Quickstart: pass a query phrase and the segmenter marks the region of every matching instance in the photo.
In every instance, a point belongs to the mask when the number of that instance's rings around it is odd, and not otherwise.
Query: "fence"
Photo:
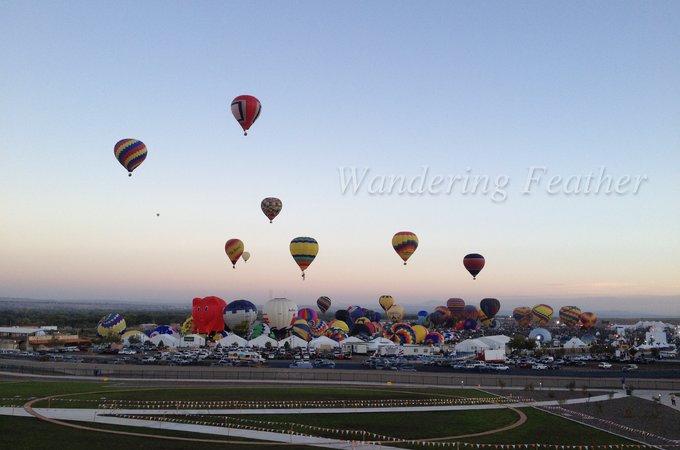
[[[0,371],[34,375],[53,376],[58,377],[63,376],[94,377],[96,368],[99,377],[143,379],[176,380],[232,380],[262,382],[266,381],[279,382],[355,383],[393,383],[417,385],[454,386],[464,388],[481,386],[502,388],[509,387],[531,389],[569,388],[574,390],[591,389],[621,389],[621,378],[541,376],[537,374],[518,375],[500,374],[386,371],[370,370],[318,369],[289,369],[225,367],[199,367],[110,365],[104,364],[100,365],[85,363],[51,363],[32,361],[16,361],[0,361]],[[671,390],[680,391],[680,377],[675,379],[651,379],[626,376],[626,386],[638,389]]]

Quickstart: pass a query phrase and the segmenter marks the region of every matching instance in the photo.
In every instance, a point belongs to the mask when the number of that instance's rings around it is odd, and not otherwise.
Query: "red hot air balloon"
[[[239,95],[232,101],[231,106],[232,113],[243,129],[245,134],[246,136],[249,129],[259,117],[261,110],[261,103],[256,97],[248,95]]]
[[[485,260],[483,256],[479,254],[473,253],[474,254],[469,254],[464,257],[463,262],[465,267],[468,271],[473,277],[474,280],[476,277],[483,268],[485,264]]]

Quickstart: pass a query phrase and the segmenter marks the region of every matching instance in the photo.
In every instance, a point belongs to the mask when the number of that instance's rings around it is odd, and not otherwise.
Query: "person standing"
[[[672,393],[670,394],[671,402],[672,406],[676,406],[676,397],[674,393]]]

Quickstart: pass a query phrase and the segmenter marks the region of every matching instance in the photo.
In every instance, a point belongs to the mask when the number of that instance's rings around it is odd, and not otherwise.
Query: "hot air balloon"
[[[325,321],[321,320],[318,321],[318,322],[310,327],[312,337],[316,338],[324,335],[328,329],[328,325]]]
[[[419,344],[423,342],[428,332],[428,329],[421,325],[413,325],[412,328],[414,332],[416,338],[415,341],[416,344]]]
[[[98,336],[103,337],[107,337],[112,336],[121,335],[125,332],[126,328],[126,323],[123,317],[119,314],[115,313],[111,313],[106,316],[102,317],[99,321],[96,328],[96,332]]]
[[[464,307],[463,314],[463,318],[467,319],[469,318],[477,320],[479,316],[479,312],[478,308],[473,305],[467,305]]]
[[[292,240],[290,244],[290,251],[295,261],[301,269],[303,281],[305,278],[305,274],[304,272],[313,261],[318,253],[319,246],[316,240],[310,237],[297,237]]]
[[[530,307],[523,306],[525,307],[518,307],[513,310],[513,319],[517,322],[518,326],[522,327],[526,327],[531,323],[532,317],[532,311]]]
[[[570,327],[574,327],[578,323],[581,316],[581,311],[579,307],[573,306],[562,306],[559,311],[559,319],[565,326]]]
[[[322,314],[325,314],[328,309],[330,308],[331,304],[331,299],[326,296],[322,296],[317,299],[317,305]]]
[[[229,303],[224,311],[223,318],[225,324],[231,331],[243,336],[248,335],[250,328],[257,318],[257,308],[253,303],[247,300],[237,300]]]
[[[446,305],[449,310],[451,314],[452,318],[461,318],[462,316],[465,305],[465,301],[460,298],[449,298]]]
[[[350,327],[353,323],[352,318],[351,320],[350,312],[346,310],[337,310],[335,314],[336,319],[345,323]]]
[[[291,334],[300,338],[306,341],[311,340],[311,329],[309,324],[306,320],[298,319],[293,324],[291,328]]]
[[[291,300],[283,298],[276,298],[267,302],[263,307],[263,322],[269,325],[272,330],[284,330],[290,327],[297,318],[298,306]]]
[[[302,308],[298,310],[298,312],[297,317],[299,321],[300,319],[305,320],[311,324],[317,323],[319,319],[318,314],[316,311],[310,308]]]
[[[485,260],[483,256],[479,254],[473,253],[465,256],[463,260],[464,266],[473,277],[474,280],[476,277],[483,268],[485,264]]]
[[[231,106],[232,113],[241,126],[244,132],[246,136],[249,129],[259,117],[261,110],[261,104],[259,100],[253,96],[249,95],[239,95],[232,101]]]
[[[418,312],[417,317],[418,317],[417,321],[419,325],[423,325],[425,319],[428,315],[427,311],[423,310],[422,310]]]
[[[242,255],[242,259],[246,262],[250,259],[250,253],[246,251],[244,251]]]
[[[331,320],[328,324],[329,329],[336,328],[334,329],[339,329],[347,333],[349,332],[349,326],[345,321],[338,319],[334,319],[336,320]]]
[[[529,334],[529,340],[535,340],[539,345],[543,342],[550,342],[552,339],[551,333],[547,330],[543,328],[533,328]]]
[[[385,312],[387,312],[391,307],[394,303],[394,300],[392,296],[388,295],[381,295],[379,299],[379,303]]]
[[[228,257],[232,263],[234,269],[236,263],[242,255],[244,251],[244,246],[243,242],[239,239],[229,239],[225,245],[225,251]]]
[[[581,327],[588,329],[592,328],[595,324],[597,321],[597,317],[595,313],[591,312],[583,312],[580,316],[580,323]]]
[[[147,153],[147,149],[144,143],[136,139],[127,138],[129,139],[123,139],[117,142],[114,147],[114,155],[123,167],[129,172],[128,176],[132,176],[132,172],[146,159]]]
[[[392,326],[391,331],[391,340],[396,343],[401,345],[410,344],[414,344],[416,340],[415,332],[412,327],[408,324],[404,323],[397,323]]]
[[[394,322],[397,322],[403,319],[404,313],[404,309],[401,305],[395,304],[390,307],[390,308],[386,313],[388,319]]]
[[[468,318],[463,321],[463,329],[468,330],[475,330],[479,329],[479,322],[476,320],[472,318]]]
[[[532,309],[532,315],[535,322],[540,326],[544,326],[549,322],[552,317],[553,312],[553,308],[548,305],[544,304],[537,304]]]
[[[500,303],[498,299],[492,298],[483,298],[480,303],[480,308],[490,320],[494,318],[500,309]]]
[[[437,345],[443,343],[445,338],[444,337],[441,333],[437,332],[429,332],[425,337],[424,341],[425,345]]]
[[[194,298],[192,302],[192,319],[193,317],[192,332],[203,334],[212,334],[224,330],[224,311],[227,306],[226,302],[221,298],[213,296],[202,298]]]
[[[413,233],[408,231],[402,231],[395,234],[392,239],[392,245],[397,254],[401,257],[404,262],[404,265],[406,265],[408,260],[418,247],[418,240],[417,236]]]
[[[279,198],[269,197],[262,200],[261,204],[261,208],[266,217],[270,219],[271,224],[273,220],[279,214],[282,209],[282,202]]]

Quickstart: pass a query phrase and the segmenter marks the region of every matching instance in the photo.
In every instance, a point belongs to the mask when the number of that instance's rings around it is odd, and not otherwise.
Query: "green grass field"
[[[29,398],[68,394],[69,401],[57,399],[50,400],[51,407],[77,407],[94,408],[102,399],[128,401],[171,401],[178,400],[199,402],[221,400],[268,401],[369,400],[399,399],[403,400],[466,397],[489,397],[489,394],[473,390],[386,386],[382,387],[262,386],[232,386],[163,388],[119,386],[98,382],[4,382],[0,383],[0,397],[5,404],[22,404]],[[374,439],[373,435],[409,440],[439,438],[476,433],[503,427],[516,422],[519,415],[508,409],[483,410],[341,414],[291,414],[234,416],[226,419],[222,416],[206,416],[194,420],[211,420],[222,425],[226,420],[233,424],[257,426],[270,430],[293,431],[311,435],[340,439]],[[521,427],[482,437],[461,438],[460,442],[502,444],[555,444],[588,445],[630,443],[626,440],[531,408],[524,408],[528,421]],[[0,436],[11,436],[8,448],[67,448],[77,450],[86,444],[89,450],[115,442],[115,446],[129,445],[138,438],[79,431],[26,418],[0,417]],[[144,438],[144,448],[187,448],[186,443]],[[338,430],[364,430],[368,435],[348,434]],[[137,432],[148,433],[148,429],[132,428]],[[82,433],[91,434],[84,443]],[[201,447],[210,448],[215,445],[205,443]],[[239,448],[235,444],[226,448]],[[109,425],[93,424],[99,427]]]

